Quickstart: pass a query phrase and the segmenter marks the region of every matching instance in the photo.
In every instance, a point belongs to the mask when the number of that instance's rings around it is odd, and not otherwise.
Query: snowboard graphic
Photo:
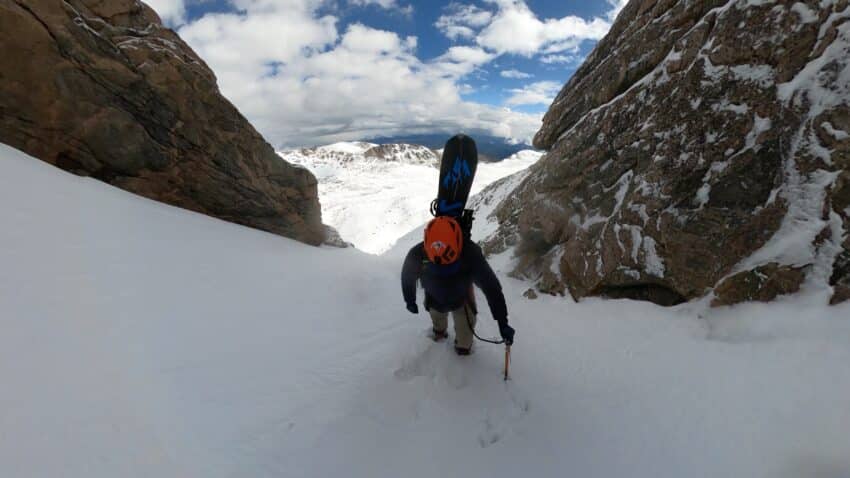
[[[477,148],[473,139],[465,135],[459,134],[447,140],[441,159],[438,194],[433,212],[437,216],[450,216],[459,217],[463,214],[475,174],[478,160]]]

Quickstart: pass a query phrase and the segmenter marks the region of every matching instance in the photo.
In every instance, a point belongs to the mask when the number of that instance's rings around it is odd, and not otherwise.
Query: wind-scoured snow
[[[491,258],[505,288],[512,323],[517,330],[510,381],[502,382],[503,348],[477,342],[472,357],[456,357],[449,343],[434,344],[427,338],[428,318],[404,311],[398,280],[401,257],[417,238],[412,233],[382,257],[350,249],[317,248],[144,199],[91,179],[72,176],[5,146],[0,146],[0,474],[4,477],[393,477],[473,477],[785,477],[850,475],[850,407],[850,305],[823,307],[828,290],[782,298],[775,303],[706,310],[703,302],[668,308],[630,301],[590,299],[578,304],[561,297],[522,298],[528,284],[504,276],[511,260],[507,255]],[[498,334],[481,297],[480,335]]]
[[[419,145],[396,144],[379,146],[371,143],[337,143],[332,145],[315,148],[280,152],[284,159],[307,168],[315,174],[319,182],[319,194],[323,212],[323,221],[337,229],[342,238],[365,252],[378,254],[390,249],[397,239],[428,220],[431,202],[437,195],[439,154]],[[526,168],[538,160],[542,153],[526,149],[496,163],[479,162],[472,190],[473,195],[496,180]]]

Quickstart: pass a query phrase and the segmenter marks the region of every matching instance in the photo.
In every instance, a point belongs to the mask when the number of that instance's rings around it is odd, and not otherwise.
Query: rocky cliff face
[[[535,146],[548,151],[495,213],[502,227],[485,245],[492,251],[515,245],[519,260],[515,274],[537,279],[543,292],[641,298],[668,305],[713,293],[715,304],[768,299],[806,287],[830,284],[835,288],[834,302],[850,297],[850,150],[850,6],[847,0],[773,1],[751,0],[631,0],[612,28],[553,102],[535,139]]]
[[[315,177],[308,171],[283,162],[240,113],[219,93],[213,72],[174,32],[163,27],[154,10],[135,0],[0,0],[0,141],[74,173],[91,176],[143,196],[313,244],[321,243],[324,236]]]

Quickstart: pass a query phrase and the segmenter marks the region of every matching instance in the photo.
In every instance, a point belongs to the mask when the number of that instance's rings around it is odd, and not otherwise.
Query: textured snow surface
[[[376,145],[369,143],[337,143],[312,150],[285,151],[278,154],[288,161],[306,167],[317,176],[324,222],[336,228],[344,239],[363,251],[376,254],[383,253],[393,245],[397,239],[428,220],[431,201],[436,197],[439,172],[437,155],[421,146],[411,145],[386,145],[387,150],[392,154],[387,158],[365,157],[364,153]],[[542,153],[528,150],[521,151],[502,161],[494,163],[479,163],[471,194],[475,194],[493,181],[528,167],[539,159]]]
[[[406,237],[383,257],[348,249],[316,248],[144,199],[90,179],[70,175],[0,145],[0,411],[0,476],[7,477],[450,477],[753,477],[850,476],[850,407],[850,305],[826,309],[822,295],[793,296],[773,303],[706,311],[699,303],[667,309],[644,303],[543,297],[531,302],[520,296],[529,285],[506,277],[508,257],[495,257],[517,334],[510,382],[501,381],[502,348],[478,343],[472,357],[456,358],[449,343],[434,344],[426,338],[429,321],[404,311],[398,284],[401,256],[417,237]],[[482,311],[479,333],[493,337],[497,330],[487,311]]]

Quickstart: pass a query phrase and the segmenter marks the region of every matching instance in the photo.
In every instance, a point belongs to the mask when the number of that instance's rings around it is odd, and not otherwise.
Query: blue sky
[[[218,76],[220,89],[276,147],[301,146],[380,136],[461,131],[487,133],[527,142],[540,125],[540,120],[555,95],[606,31],[626,0],[567,1],[511,0],[462,1],[338,0],[150,0],[152,6],[208,63]]]

